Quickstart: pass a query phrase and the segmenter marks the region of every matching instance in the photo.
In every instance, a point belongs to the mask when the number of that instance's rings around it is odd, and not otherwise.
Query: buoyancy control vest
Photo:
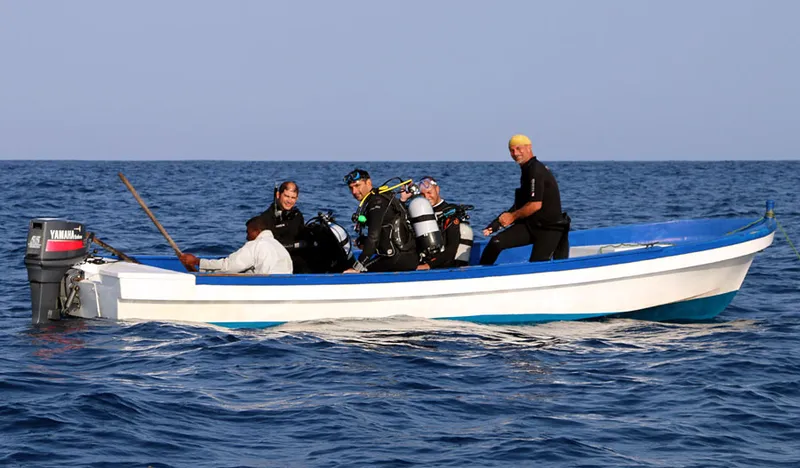
[[[378,189],[373,189],[362,202],[358,210],[353,216],[354,228],[363,245],[366,236],[363,232],[365,227],[372,224],[370,218],[374,216],[380,216],[380,231],[375,253],[381,256],[391,257],[400,252],[407,252],[415,249],[415,241],[405,208],[401,202],[394,196],[393,192],[382,192]],[[382,207],[378,207],[379,204],[386,204]]]
[[[353,262],[352,242],[346,230],[336,222],[331,212],[324,213],[320,212],[307,223],[301,235],[303,246],[298,252],[302,255],[308,267],[310,273],[339,273],[352,266]]]
[[[457,225],[459,232],[459,243],[454,260],[462,266],[469,265],[471,251],[474,241],[474,234],[469,222],[470,217],[467,211],[475,208],[471,205],[450,205],[443,210],[437,220],[442,231],[449,228],[451,224]]]
[[[456,252],[455,261],[458,262],[463,262],[464,265],[469,265],[471,251],[474,240],[474,234],[470,225],[465,222],[459,222],[458,226],[460,233],[460,237],[459,246]]]

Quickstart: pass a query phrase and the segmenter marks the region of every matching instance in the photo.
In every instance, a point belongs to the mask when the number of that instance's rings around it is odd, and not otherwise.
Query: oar
[[[173,249],[178,257],[181,258],[182,252],[158,220],[138,194],[137,192],[127,179],[122,173],[118,173],[119,177],[129,190],[148,216]],[[196,271],[193,267],[191,268],[187,266],[187,271]]]
[[[124,261],[132,263],[141,263],[135,259],[116,249],[111,246],[103,241],[97,238],[93,232],[90,236],[92,242],[96,244],[115,255]]]

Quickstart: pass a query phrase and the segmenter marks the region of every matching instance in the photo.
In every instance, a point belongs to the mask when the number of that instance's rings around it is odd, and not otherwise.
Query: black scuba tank
[[[340,225],[335,222],[332,212],[328,211],[327,213],[319,212],[317,217],[310,219],[301,233],[302,248],[297,250],[297,254],[302,256],[308,266],[311,273],[340,273],[353,265],[354,259],[352,242],[346,230]]]

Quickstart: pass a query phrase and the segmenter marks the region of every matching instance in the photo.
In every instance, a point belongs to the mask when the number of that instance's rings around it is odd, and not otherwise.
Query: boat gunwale
[[[709,239],[683,242],[675,245],[663,246],[654,245],[649,247],[582,256],[565,259],[542,262],[524,262],[504,263],[487,266],[472,265],[467,267],[419,271],[368,273],[370,274],[343,274],[339,273],[319,274],[287,274],[265,275],[241,274],[187,273],[195,276],[197,285],[221,286],[290,286],[387,283],[467,279],[563,271],[617,265],[700,252],[743,243],[765,237],[773,233],[777,227],[773,218],[726,218],[731,220],[738,219],[748,228]],[[669,222],[637,224],[627,226],[652,226],[674,224],[682,221],[667,221]],[[175,259],[171,256],[154,255],[152,256],[138,256],[139,259]],[[720,218],[692,219],[698,222],[715,220]],[[597,229],[619,228],[623,225]]]

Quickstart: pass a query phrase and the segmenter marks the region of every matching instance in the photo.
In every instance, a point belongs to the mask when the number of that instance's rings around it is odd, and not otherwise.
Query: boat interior
[[[569,258],[564,260],[553,260],[549,263],[571,262],[579,259],[619,255],[628,252],[710,242],[739,232],[751,226],[756,230],[759,219],[749,218],[715,218],[711,219],[684,220],[656,223],[606,227],[583,230],[569,231]],[[175,256],[159,255],[135,255],[136,259],[143,264],[172,271],[185,272],[185,269]],[[495,265],[527,264],[531,249],[530,245],[505,250],[501,253]],[[479,259],[486,240],[475,240],[470,257],[470,266],[479,266]],[[209,273],[194,273],[200,277]],[[331,275],[329,274],[311,274],[310,276]],[[358,256],[359,250],[353,251]]]

